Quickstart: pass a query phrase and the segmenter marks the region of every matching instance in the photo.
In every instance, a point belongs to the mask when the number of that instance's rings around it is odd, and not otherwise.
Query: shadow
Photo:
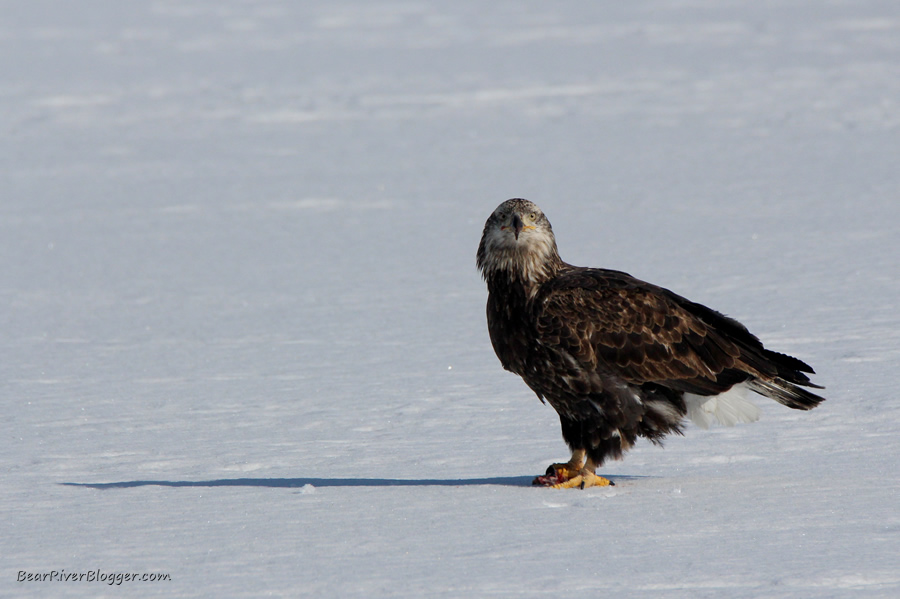
[[[139,480],[102,483],[84,483],[70,482],[58,483],[63,485],[105,490],[130,488],[146,486],[179,487],[259,487],[282,488],[301,488],[307,485],[315,487],[379,487],[442,486],[450,487],[495,485],[521,487],[530,487],[534,476],[518,476],[516,477],[499,477],[464,479],[393,479],[371,478],[243,478],[191,481]]]
[[[532,487],[533,476],[515,476],[460,479],[396,479],[374,478],[245,478],[188,481],[146,480],[123,481],[103,483],[64,482],[59,485],[105,490],[112,489],[122,489],[147,486],[176,487],[236,487],[301,488],[308,485],[315,487],[403,487],[426,486],[460,487],[465,486],[491,486]],[[615,484],[634,480],[656,478],[651,476],[621,475],[608,476]]]

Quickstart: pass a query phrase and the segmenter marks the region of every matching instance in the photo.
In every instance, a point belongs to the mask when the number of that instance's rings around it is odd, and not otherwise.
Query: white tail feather
[[[712,423],[717,423],[727,426],[732,426],[738,423],[756,422],[760,416],[760,410],[753,402],[747,399],[748,387],[744,384],[739,384],[724,393],[713,396],[702,396],[686,393],[684,395],[688,418],[702,428],[708,429]]]

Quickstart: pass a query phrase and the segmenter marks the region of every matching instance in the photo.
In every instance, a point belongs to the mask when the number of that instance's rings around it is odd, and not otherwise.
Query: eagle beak
[[[518,214],[513,214],[512,224],[516,240],[518,240],[519,235],[525,226]]]

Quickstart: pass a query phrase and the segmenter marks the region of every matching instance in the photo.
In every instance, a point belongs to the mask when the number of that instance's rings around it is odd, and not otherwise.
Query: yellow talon
[[[567,480],[579,475],[581,468],[579,467],[574,468],[569,464],[553,464],[547,468],[546,475],[550,475],[555,476],[560,479]]]
[[[585,450],[578,449],[573,451],[570,461],[566,463],[555,463],[548,467],[545,475],[537,477],[532,484],[560,489],[565,488],[581,488],[615,486],[609,479],[598,476],[594,473],[598,464],[589,459],[585,461]]]
[[[575,488],[579,488],[583,489],[593,487],[604,487],[612,485],[611,481],[605,478],[590,472],[583,472],[563,482],[553,485],[552,488],[556,489]]]

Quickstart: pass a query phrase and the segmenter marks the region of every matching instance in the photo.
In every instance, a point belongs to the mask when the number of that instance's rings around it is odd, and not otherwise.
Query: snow
[[[140,2],[41,0],[11,4],[0,15],[0,189],[0,400],[3,404],[0,505],[0,595],[22,597],[460,597],[628,596],[633,597],[895,597],[900,595],[900,405],[896,398],[900,352],[900,12],[893,1],[544,3],[180,0]],[[508,197],[527,197],[545,209],[568,262],[625,270],[741,319],[772,348],[812,362],[829,401],[810,413],[795,412],[759,397],[760,422],[704,431],[693,426],[661,450],[645,442],[601,471],[616,487],[559,492],[528,485],[550,462],[567,459],[555,415],[493,357],[483,319],[485,291],[473,263],[484,219]],[[18,573],[169,573],[160,582],[17,582]]]

